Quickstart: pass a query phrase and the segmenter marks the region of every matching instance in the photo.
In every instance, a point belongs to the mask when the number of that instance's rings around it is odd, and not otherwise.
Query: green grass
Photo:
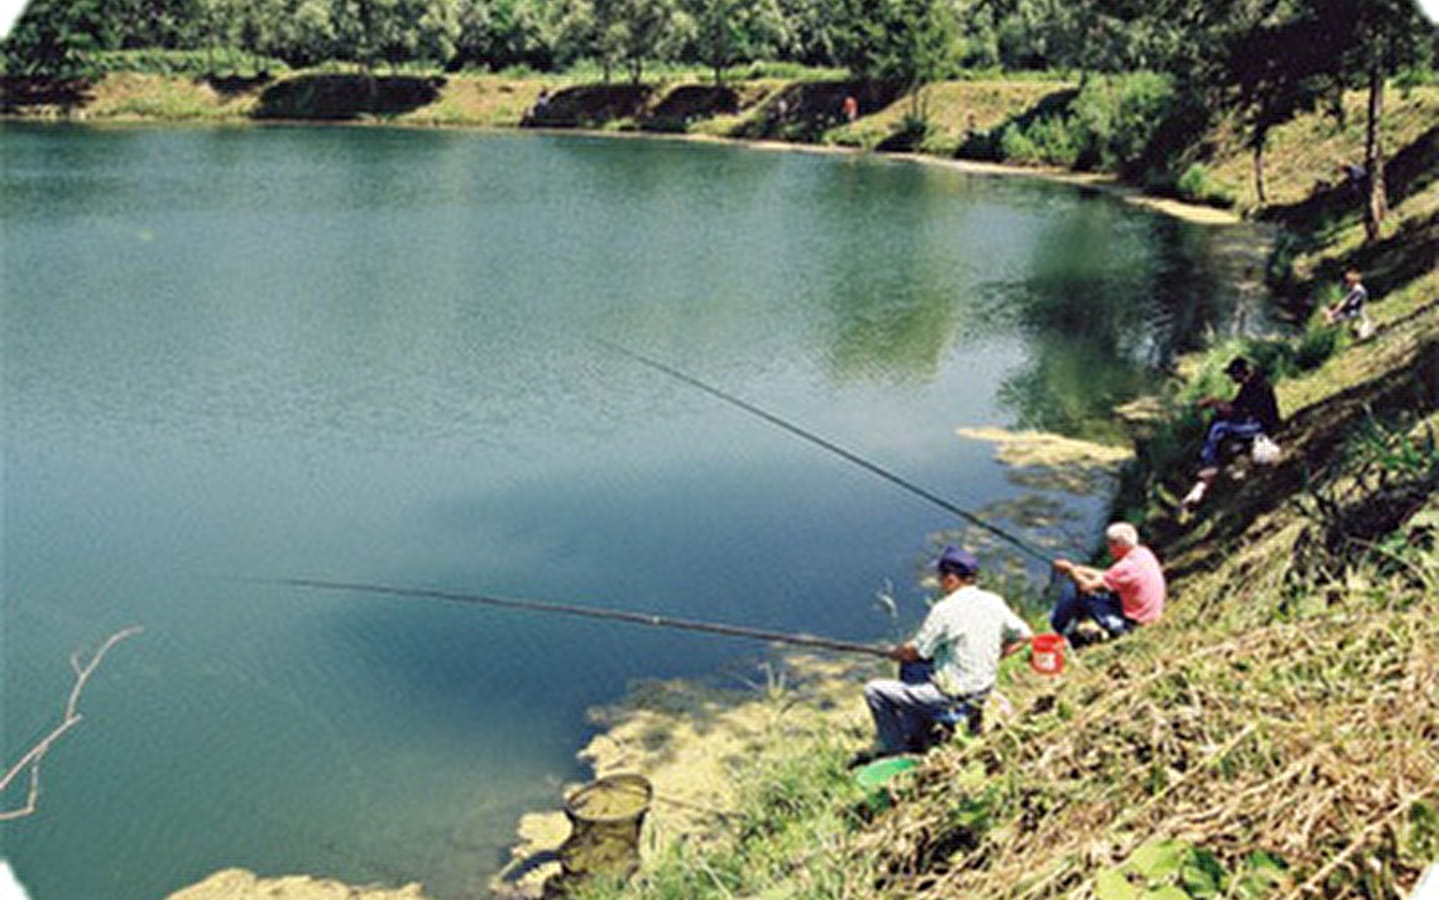
[[[575,892],[575,900],[702,900],[739,897],[842,898],[858,873],[842,852],[862,829],[866,816],[862,793],[843,765],[848,749],[831,738],[816,736],[799,748],[783,748],[740,763],[735,776],[743,786],[739,815],[718,825],[717,837],[706,844],[680,839],[655,849],[644,869],[629,884],[601,878]]]
[[[288,71],[290,67],[282,60],[257,55],[232,47],[222,47],[211,50],[191,50],[143,49],[104,51],[91,54],[88,58],[99,73],[128,72],[161,75],[186,75],[198,77],[211,75],[253,77],[262,73],[277,74]]]
[[[1165,509],[1142,504],[1129,515],[1162,540],[1160,551],[1177,572],[1163,623],[1073,657],[1062,681],[1037,682],[1016,658],[1005,661],[1000,684],[1020,715],[977,739],[958,741],[932,752],[889,810],[870,817],[856,811],[854,787],[839,769],[845,735],[826,734],[769,748],[735,772],[748,789],[736,818],[714,823],[710,841],[683,840],[656,848],[631,884],[596,886],[586,897],[878,900],[891,897],[1004,899],[1090,895],[1102,900],[1252,898],[1311,894],[1340,900],[1406,896],[1422,870],[1439,855],[1439,750],[1431,732],[1439,713],[1439,499],[1439,413],[1404,402],[1387,411],[1370,407],[1396,385],[1418,385],[1417,353],[1439,338],[1435,272],[1419,267],[1417,275],[1372,297],[1370,312],[1385,328],[1371,341],[1352,344],[1345,330],[1310,321],[1285,336],[1223,342],[1187,361],[1164,397],[1168,411],[1131,476],[1147,495],[1167,470],[1191,456],[1202,423],[1193,407],[1199,396],[1234,392],[1221,368],[1235,355],[1248,355],[1270,371],[1294,428],[1289,465],[1301,478],[1265,477],[1240,485],[1186,532],[1164,529]],[[1363,249],[1376,269],[1386,272],[1433,248],[1422,224],[1439,204],[1433,187],[1397,208],[1387,244]],[[1332,230],[1289,262],[1322,269],[1349,259],[1360,247],[1351,224]],[[1370,508],[1387,491],[1422,503],[1421,514],[1376,527]],[[1338,291],[1327,282],[1313,286],[1321,303]]]

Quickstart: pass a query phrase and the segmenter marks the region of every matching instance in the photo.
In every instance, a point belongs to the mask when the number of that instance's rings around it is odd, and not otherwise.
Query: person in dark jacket
[[[1231,438],[1254,439],[1262,435],[1273,436],[1278,429],[1281,421],[1274,389],[1261,372],[1243,357],[1235,357],[1225,369],[1225,373],[1239,386],[1235,397],[1228,401],[1206,396],[1197,403],[1201,409],[1214,409],[1216,413],[1208,428],[1200,455],[1201,467],[1197,482],[1182,502],[1186,509],[1197,506],[1218,474],[1220,449],[1224,441]]]

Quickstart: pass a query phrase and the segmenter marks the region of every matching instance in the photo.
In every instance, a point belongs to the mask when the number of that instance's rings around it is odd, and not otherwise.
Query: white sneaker
[[[1199,505],[1207,491],[1208,485],[1206,481],[1201,480],[1196,482],[1183,499],[1180,506],[1185,509],[1191,509]]]

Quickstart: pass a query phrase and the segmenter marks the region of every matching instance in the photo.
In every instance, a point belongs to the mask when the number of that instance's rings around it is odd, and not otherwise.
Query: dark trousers
[[[1067,580],[1062,587],[1060,595],[1050,616],[1051,627],[1057,633],[1069,637],[1080,621],[1087,618],[1095,622],[1113,637],[1127,633],[1135,627],[1136,623],[1124,616],[1120,599],[1112,590],[1102,589],[1093,593],[1082,593],[1072,580]]]

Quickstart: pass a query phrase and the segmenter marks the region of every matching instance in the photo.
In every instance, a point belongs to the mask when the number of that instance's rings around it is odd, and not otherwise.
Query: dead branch
[[[78,704],[84,687],[107,653],[118,642],[144,630],[139,626],[133,626],[110,635],[87,661],[83,661],[79,650],[71,653],[70,664],[76,678],[64,708],[62,721],[21,756],[0,778],[0,796],[22,772],[29,772],[27,800],[24,806],[9,810],[0,810],[0,821],[7,821],[31,815],[36,811],[40,785],[40,771],[42,760],[59,738],[78,725],[83,717],[78,710]]]

